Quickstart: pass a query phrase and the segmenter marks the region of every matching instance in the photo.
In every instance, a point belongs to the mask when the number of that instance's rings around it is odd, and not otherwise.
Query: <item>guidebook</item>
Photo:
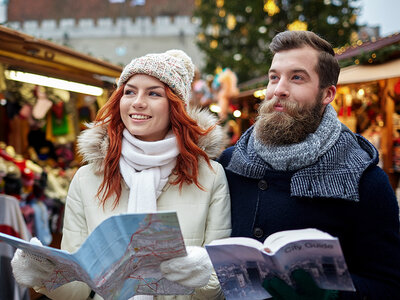
[[[272,297],[261,285],[264,280],[275,276],[280,278],[292,286],[294,285],[290,277],[291,272],[296,269],[304,269],[311,275],[318,286],[323,289],[354,291],[354,286],[341,250],[339,240],[329,234],[313,228],[283,231],[272,234],[263,243],[250,238],[236,237],[217,240],[212,242],[206,246],[226,299],[264,299]]]
[[[31,253],[46,258],[55,264],[55,268],[49,280],[45,282],[45,286],[48,290],[52,290],[66,283],[77,280],[85,282],[97,293],[105,299],[128,299],[133,296],[142,294],[155,295],[176,295],[191,294],[193,290],[163,278],[159,266],[162,261],[177,257],[187,255],[176,212],[158,212],[145,214],[129,214],[113,216],[102,222],[89,236],[77,251],[72,253],[50,247],[33,245],[23,240],[0,232],[0,240]]]

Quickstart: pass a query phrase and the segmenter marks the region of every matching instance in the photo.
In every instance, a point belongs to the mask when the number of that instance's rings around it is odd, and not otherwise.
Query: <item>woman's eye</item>
[[[150,96],[161,96],[159,93],[152,91],[150,92]]]
[[[134,93],[134,91],[132,90],[125,90],[124,94],[127,95],[135,94]]]

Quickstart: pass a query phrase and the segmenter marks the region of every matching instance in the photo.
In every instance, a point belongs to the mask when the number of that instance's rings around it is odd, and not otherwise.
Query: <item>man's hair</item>
[[[316,34],[310,31],[284,31],[275,36],[269,46],[272,53],[275,54],[281,51],[301,48],[307,46],[311,47],[319,52],[318,59],[318,63],[316,67],[316,71],[319,77],[319,85],[321,89],[332,85],[336,86],[338,79],[340,68],[333,49],[330,43],[320,37]]]

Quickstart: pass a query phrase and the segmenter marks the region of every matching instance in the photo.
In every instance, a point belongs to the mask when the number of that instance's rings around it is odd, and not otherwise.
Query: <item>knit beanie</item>
[[[183,50],[173,50],[169,50],[163,53],[152,53],[138,58],[134,58],[123,70],[117,83],[118,87],[127,82],[132,75],[137,74],[144,74],[152,76],[158,79],[169,86],[184,102],[188,104],[191,97],[191,85],[194,75],[194,65],[190,57],[184,52],[184,51]]]

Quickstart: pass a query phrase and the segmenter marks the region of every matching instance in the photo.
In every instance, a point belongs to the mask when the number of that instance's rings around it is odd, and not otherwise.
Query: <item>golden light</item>
[[[220,26],[219,24],[215,24],[211,27],[212,29],[212,36],[216,38],[219,36],[220,30]]]
[[[235,110],[233,113],[233,116],[237,118],[239,118],[241,116],[241,112],[239,110]]]
[[[357,95],[360,97],[364,96],[365,93],[364,88],[363,90],[362,88],[358,90]]]
[[[218,14],[220,15],[218,16],[222,18],[225,17],[226,13],[227,12],[223,9],[221,9]]]
[[[211,104],[209,107],[210,111],[215,113],[219,113],[221,110],[221,108],[217,105],[215,104]]]
[[[202,42],[205,40],[205,36],[204,33],[199,33],[197,36],[198,40]]]
[[[36,74],[10,70],[6,70],[4,74],[7,79],[16,81],[29,83],[37,85],[55,88],[70,91],[89,95],[98,96],[103,95],[103,89],[99,87],[70,81],[55,78]]]
[[[198,7],[201,5],[202,1],[200,0],[195,0],[195,6]]]
[[[224,0],[218,0],[216,1],[216,5],[219,9],[220,8],[224,6]]]
[[[299,20],[297,20],[293,22],[292,23],[287,25],[288,30],[293,31],[306,31],[308,27],[307,23],[303,22]]]
[[[345,94],[345,105],[347,106],[351,106],[352,104],[352,98],[351,94],[347,94],[346,96]]]
[[[255,98],[264,99],[265,95],[266,89],[261,89],[263,90],[256,90],[253,94],[253,95]]]
[[[276,4],[274,0],[267,0],[264,5],[264,11],[268,13],[269,16],[272,16],[280,12],[280,10],[278,6]]]
[[[216,40],[212,40],[210,43],[210,48],[214,49],[218,47],[218,41]]]
[[[236,18],[234,15],[230,14],[227,17],[226,23],[227,27],[229,30],[233,30],[236,26],[237,23]]]

